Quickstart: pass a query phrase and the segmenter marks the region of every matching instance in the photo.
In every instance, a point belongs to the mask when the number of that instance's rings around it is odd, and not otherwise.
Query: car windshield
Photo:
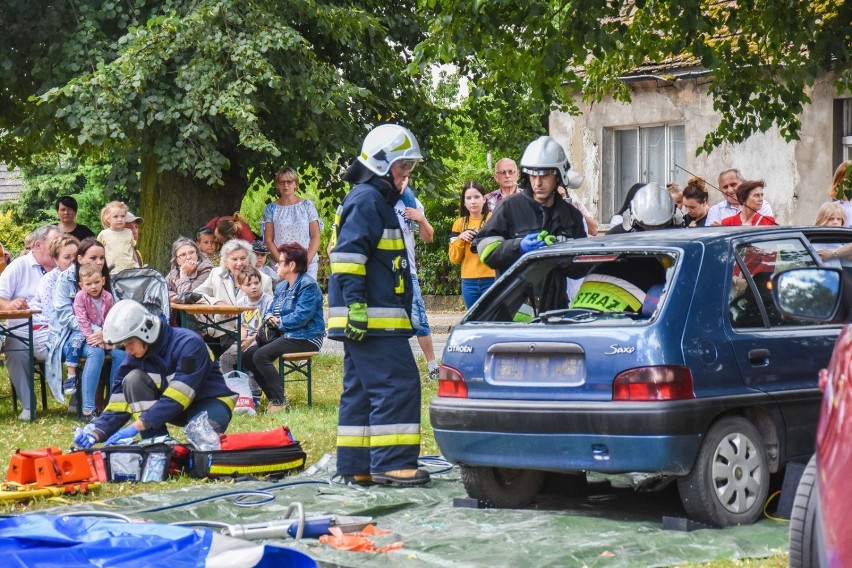
[[[638,325],[647,323],[653,319],[662,303],[667,284],[671,279],[678,255],[675,251],[633,252],[579,253],[537,257],[522,260],[523,264],[493,286],[476,306],[465,316],[464,323],[484,322],[533,323],[552,325],[603,323],[622,325],[628,321]]]

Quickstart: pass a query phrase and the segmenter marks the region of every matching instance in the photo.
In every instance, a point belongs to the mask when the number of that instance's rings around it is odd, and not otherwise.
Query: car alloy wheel
[[[691,519],[718,526],[727,526],[752,523],[759,518],[768,493],[769,473],[764,443],[756,428],[747,419],[737,416],[729,416],[721,419],[710,429],[701,447],[692,471],[685,477],[678,480],[679,491],[685,509]]]

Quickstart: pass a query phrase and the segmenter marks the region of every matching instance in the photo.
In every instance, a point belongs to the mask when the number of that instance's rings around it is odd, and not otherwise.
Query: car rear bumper
[[[452,462],[469,465],[567,471],[583,470],[616,473],[632,471],[684,475],[689,472],[697,454],[703,434],[722,411],[718,399],[637,403],[589,403],[538,401],[509,401],[436,398],[430,403],[430,417],[436,440],[444,456]],[[762,395],[749,395],[738,401],[750,406],[762,399]],[[732,409],[741,405],[733,402]]]

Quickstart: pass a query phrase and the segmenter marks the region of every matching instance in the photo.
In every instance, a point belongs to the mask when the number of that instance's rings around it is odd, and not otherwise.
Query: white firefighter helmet
[[[161,324],[160,318],[152,314],[139,302],[129,299],[117,301],[105,318],[103,330],[103,341],[108,344],[115,345],[122,343],[131,337],[135,337],[148,344],[155,342],[159,335]]]
[[[629,205],[629,215],[625,215],[625,228],[629,229],[637,225],[645,229],[652,229],[665,227],[671,225],[675,216],[676,206],[668,190],[660,184],[651,182],[638,189]]]
[[[521,159],[521,171],[528,175],[544,175],[555,172],[559,178],[561,184],[568,188],[578,188],[582,182],[583,176],[571,170],[571,165],[563,148],[556,140],[549,136],[541,136],[527,146]]]
[[[380,176],[387,175],[392,164],[399,160],[409,160],[422,161],[423,157],[417,139],[407,128],[394,124],[382,124],[370,131],[364,139],[358,161],[372,172]]]

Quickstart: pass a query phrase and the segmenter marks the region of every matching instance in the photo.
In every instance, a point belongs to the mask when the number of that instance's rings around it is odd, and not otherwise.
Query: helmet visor
[[[411,159],[401,159],[403,160],[398,160],[392,165],[396,166],[403,175],[407,175],[411,173],[417,164],[417,160]]]
[[[537,176],[554,175],[558,175],[558,170],[551,168],[522,167],[522,172],[528,175]]]

